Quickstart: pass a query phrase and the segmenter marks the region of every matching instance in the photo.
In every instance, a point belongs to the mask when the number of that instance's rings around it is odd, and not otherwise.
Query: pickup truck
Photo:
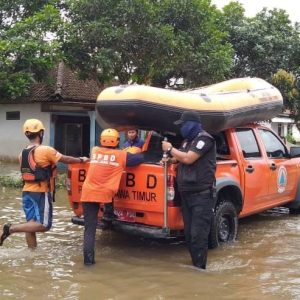
[[[249,215],[258,213],[277,206],[287,206],[292,213],[300,213],[300,188],[299,184],[300,166],[300,147],[292,147],[288,149],[281,139],[270,129],[262,124],[256,123],[228,129],[214,135],[217,147],[216,194],[214,213],[209,240],[210,247],[214,248],[223,243],[234,241],[237,235],[238,219]],[[180,209],[180,197],[176,187],[176,165],[161,166],[159,162],[162,156],[161,141],[166,136],[175,147],[179,147],[181,143],[180,135],[171,135],[149,131],[145,141],[144,149],[145,163],[135,167],[128,167],[122,177],[119,189],[114,199],[114,208],[117,219],[113,221],[112,229],[140,236],[156,238],[173,238],[183,235],[183,224]],[[84,224],[84,218],[80,198],[81,187],[88,169],[88,164],[69,165],[67,183],[69,201],[75,215],[72,219],[73,224]],[[98,215],[101,220],[102,211]]]

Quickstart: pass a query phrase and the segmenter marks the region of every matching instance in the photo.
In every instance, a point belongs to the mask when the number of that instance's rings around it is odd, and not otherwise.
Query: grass
[[[1,175],[0,178],[0,186],[5,187],[22,187],[23,184],[21,180],[18,178],[10,176]]]
[[[16,187],[20,188],[23,186],[23,182],[21,178],[20,174],[12,174],[10,175],[1,175],[0,178],[0,186],[3,187],[12,187],[16,188]],[[65,186],[66,174],[64,173],[60,174],[59,173],[57,177],[56,178],[56,188],[65,188]]]

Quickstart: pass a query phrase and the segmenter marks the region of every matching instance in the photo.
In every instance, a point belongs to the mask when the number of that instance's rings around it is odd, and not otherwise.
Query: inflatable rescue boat
[[[283,103],[282,96],[278,89],[262,79],[258,78],[239,78],[226,81],[209,86],[201,88],[183,91],[176,91],[168,89],[158,88],[148,86],[136,85],[118,86],[106,88],[99,94],[96,105],[97,120],[102,128],[112,127],[120,130],[132,127],[141,129],[174,132],[178,132],[179,128],[172,123],[179,119],[182,111],[193,110],[198,112],[201,118],[204,129],[212,133],[218,132],[227,128],[239,126],[247,123],[267,120],[275,116],[281,112]]]

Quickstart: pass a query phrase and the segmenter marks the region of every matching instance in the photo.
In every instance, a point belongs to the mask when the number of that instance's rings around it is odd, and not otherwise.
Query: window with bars
[[[6,120],[20,120],[20,111],[7,111],[6,114]]]

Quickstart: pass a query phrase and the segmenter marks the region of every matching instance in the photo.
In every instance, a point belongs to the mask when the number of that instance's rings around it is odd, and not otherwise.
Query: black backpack
[[[52,169],[51,165],[45,167],[41,167],[35,162],[34,157],[34,153],[35,149],[39,146],[34,146],[30,148],[23,149],[21,156],[21,173],[23,181],[36,182],[49,181],[52,175]]]

